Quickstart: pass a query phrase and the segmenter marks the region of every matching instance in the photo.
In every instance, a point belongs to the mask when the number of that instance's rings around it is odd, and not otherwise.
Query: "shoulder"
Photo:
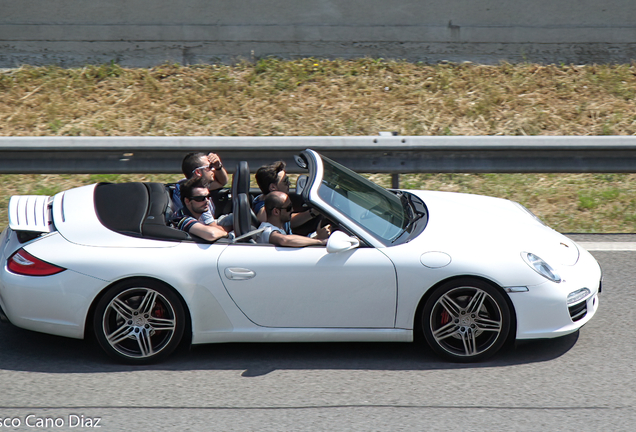
[[[179,180],[174,186],[174,192],[178,194],[180,193],[180,189],[183,184],[188,180],[184,178],[184,179]]]
[[[183,179],[175,184],[174,188],[172,192],[172,200],[175,208],[180,209],[183,205],[181,201],[180,187],[186,179]]]
[[[285,232],[279,228],[267,222],[262,222],[259,227],[259,229],[265,229],[257,236],[257,243],[269,243],[271,233],[277,232],[285,235]]]
[[[270,232],[275,231],[285,234],[285,231],[282,229],[268,222],[262,222],[259,227],[259,229],[261,228],[265,228],[265,230]]]
[[[200,221],[205,224],[209,225],[216,222],[216,220],[213,214],[212,213],[211,209],[209,209],[201,215]]]
[[[275,227],[271,224],[267,222],[263,222],[259,225],[258,229],[264,229],[264,232],[269,232]]]
[[[260,209],[264,207],[264,196],[262,195],[258,195],[252,202],[252,206],[254,211],[256,212],[260,211]]]
[[[187,216],[183,215],[177,220],[176,225],[176,227],[181,230],[188,232],[192,229],[191,228],[197,224],[201,223],[194,218],[190,216]]]

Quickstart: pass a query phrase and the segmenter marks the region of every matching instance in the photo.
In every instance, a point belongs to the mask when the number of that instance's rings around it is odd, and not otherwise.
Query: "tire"
[[[426,303],[421,316],[422,329],[427,342],[433,351],[442,357],[455,362],[476,362],[484,360],[496,353],[506,343],[511,327],[511,313],[507,302],[500,290],[485,281],[465,278],[447,282],[436,289]]]
[[[186,327],[184,307],[180,299],[171,288],[157,281],[136,279],[116,284],[106,291],[97,304],[93,318],[93,327],[96,339],[101,348],[110,356],[118,361],[130,364],[146,364],[158,361],[170,355],[178,346],[183,336]]]

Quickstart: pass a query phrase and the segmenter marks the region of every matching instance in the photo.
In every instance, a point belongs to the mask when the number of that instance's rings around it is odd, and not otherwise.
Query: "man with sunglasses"
[[[289,195],[290,184],[290,180],[286,172],[286,165],[284,161],[278,161],[268,165],[262,166],[256,171],[255,178],[257,183],[262,193],[255,198],[252,203],[252,208],[257,217],[260,222],[266,221],[267,217],[264,205],[265,196],[274,191],[279,191]],[[292,228],[295,230],[310,221],[318,215],[311,210],[305,210],[305,211],[294,213],[288,223],[287,230]],[[316,230],[316,223],[307,225],[303,231],[307,233]],[[297,195],[292,196],[297,203],[301,203],[302,199]]]
[[[182,162],[182,171],[185,178],[177,183],[173,192],[173,206],[178,210],[182,207],[181,192],[181,186],[188,180],[194,178],[201,178],[208,186],[210,191],[215,191],[222,188],[228,182],[228,175],[218,155],[214,153],[207,154],[200,152],[188,153],[184,158]],[[215,212],[214,203],[211,199],[208,210],[203,214],[203,220],[211,223],[214,219]]]
[[[210,204],[210,192],[202,178],[197,177],[193,177],[181,185],[181,196],[183,207],[175,213],[174,220],[174,224],[177,228],[207,240],[214,241],[227,236],[232,227],[219,225],[216,221],[209,222],[203,217],[209,210]]]
[[[254,211],[262,222],[266,219],[264,208],[264,202],[266,195],[273,191],[280,191],[286,194],[289,192],[290,182],[289,178],[286,173],[286,165],[284,161],[278,161],[269,165],[265,165],[260,167],[255,174],[255,179],[261,191],[261,195],[259,195],[253,200],[252,207]]]
[[[257,243],[270,243],[278,246],[291,247],[318,246],[325,245],[330,234],[330,229],[329,225],[319,228],[316,232],[316,237],[314,238],[292,234],[288,228],[286,228],[286,223],[290,221],[293,208],[292,202],[286,193],[279,191],[273,191],[265,196],[264,203],[264,207],[267,217],[267,221],[261,223],[260,228],[264,228],[264,231],[260,233],[257,239]]]

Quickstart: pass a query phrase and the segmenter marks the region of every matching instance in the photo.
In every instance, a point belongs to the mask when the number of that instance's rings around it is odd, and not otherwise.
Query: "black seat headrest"
[[[250,175],[249,166],[246,161],[240,161],[237,165],[233,176],[232,189],[232,193],[236,195],[241,194],[249,194],[250,186]]]
[[[243,193],[237,195],[233,195],[233,212],[234,232],[237,237],[242,235],[250,231],[252,227],[252,215],[253,213],[251,209],[249,199],[247,194]]]

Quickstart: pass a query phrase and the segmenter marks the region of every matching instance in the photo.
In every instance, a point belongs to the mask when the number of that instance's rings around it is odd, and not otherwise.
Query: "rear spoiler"
[[[48,233],[55,230],[52,218],[52,206],[53,198],[49,196],[25,195],[11,196],[9,204],[9,227],[15,231],[26,231],[40,233]]]

